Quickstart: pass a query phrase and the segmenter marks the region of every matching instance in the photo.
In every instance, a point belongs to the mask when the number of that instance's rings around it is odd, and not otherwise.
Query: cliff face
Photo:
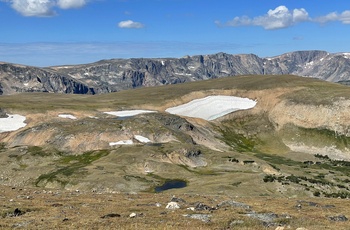
[[[52,71],[44,70],[39,68],[26,66],[16,65],[6,63],[2,63],[0,66],[0,94],[11,94],[19,92],[46,92],[63,93],[86,94],[94,94],[94,90],[88,87],[87,85],[72,78]]]
[[[17,92],[52,92],[86,94],[95,94],[113,92],[133,88],[172,84],[239,75],[288,74],[317,78],[333,82],[342,82],[350,80],[350,53],[331,54],[324,51],[297,51],[270,58],[261,58],[253,54],[247,54],[233,55],[222,53],[207,55],[188,56],[181,58],[154,58],[120,59],[104,60],[94,63],[70,66],[60,66],[45,68],[38,68],[4,63],[0,65],[0,94],[9,94]]]

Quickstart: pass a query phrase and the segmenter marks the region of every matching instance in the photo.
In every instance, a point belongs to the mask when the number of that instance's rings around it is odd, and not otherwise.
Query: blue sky
[[[323,50],[333,53],[350,51],[350,2],[346,0],[321,0],[315,1],[293,0],[184,0],[0,0],[0,20],[1,24],[0,41],[0,61],[39,66],[87,63],[103,59],[149,57],[181,57],[186,55],[209,54],[224,52],[232,54],[253,53],[261,57],[268,57],[299,50]]]

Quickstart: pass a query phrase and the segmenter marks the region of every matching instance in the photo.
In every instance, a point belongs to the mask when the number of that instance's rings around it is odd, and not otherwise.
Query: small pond
[[[118,120],[122,120],[120,121],[128,119],[134,117],[132,116],[119,116],[115,119]]]
[[[182,180],[178,180],[178,179],[176,180],[168,180],[164,182],[164,184],[155,187],[155,192],[160,192],[171,189],[183,188],[187,186],[187,182]]]

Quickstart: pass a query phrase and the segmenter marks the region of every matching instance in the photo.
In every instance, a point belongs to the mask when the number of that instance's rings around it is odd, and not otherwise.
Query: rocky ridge
[[[26,92],[43,92],[62,93],[85,94],[95,94],[94,90],[84,83],[77,80],[67,75],[63,75],[54,71],[46,70],[40,68],[27,66],[17,65],[6,63],[0,63],[0,95],[4,94],[4,95],[8,94]]]
[[[261,58],[253,54],[240,54],[236,55],[221,53],[206,55],[186,56],[182,58],[140,58],[103,60],[89,64],[65,66],[58,66],[43,68],[16,65],[7,63],[0,63],[0,94],[10,94],[18,92],[53,92],[83,94],[95,94],[113,92],[133,88],[172,84],[241,75],[272,75],[290,74],[321,79],[333,82],[345,82],[350,80],[350,53],[336,53],[332,54],[325,51],[296,51],[269,58]]]

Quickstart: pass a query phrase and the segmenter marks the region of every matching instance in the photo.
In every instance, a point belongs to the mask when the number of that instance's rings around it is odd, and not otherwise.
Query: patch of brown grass
[[[223,201],[232,199],[224,195],[184,194],[179,189],[156,194],[149,193],[129,194],[108,194],[84,193],[76,191],[54,191],[36,190],[32,188],[15,188],[0,186],[0,198],[1,202],[0,209],[0,229],[11,229],[16,227],[28,229],[267,229],[260,221],[249,218],[245,214],[250,211],[237,207],[230,207],[222,208],[212,211],[191,211],[186,207],[193,207],[196,202],[201,202],[209,206],[214,206]],[[348,229],[348,222],[336,222],[328,220],[328,216],[350,213],[349,200],[309,198],[305,202],[294,198],[252,197],[235,197],[235,201],[246,203],[257,213],[275,213],[280,217],[275,221],[283,226],[288,226],[292,229],[304,227],[310,230],[315,229]],[[166,204],[171,200],[173,194],[187,202],[181,204],[181,208],[173,211],[165,209]],[[202,221],[186,217],[182,215],[199,213],[212,215],[210,222],[206,223]],[[10,215],[17,208],[26,213],[18,216]],[[109,217],[101,218],[109,214],[119,214],[121,217]],[[134,212],[138,215],[134,218],[130,218],[129,215]],[[161,203],[160,207],[156,207],[155,203]],[[236,220],[244,223],[234,224]],[[297,208],[297,204],[301,204],[301,208]],[[290,218],[282,217],[287,214]]]

